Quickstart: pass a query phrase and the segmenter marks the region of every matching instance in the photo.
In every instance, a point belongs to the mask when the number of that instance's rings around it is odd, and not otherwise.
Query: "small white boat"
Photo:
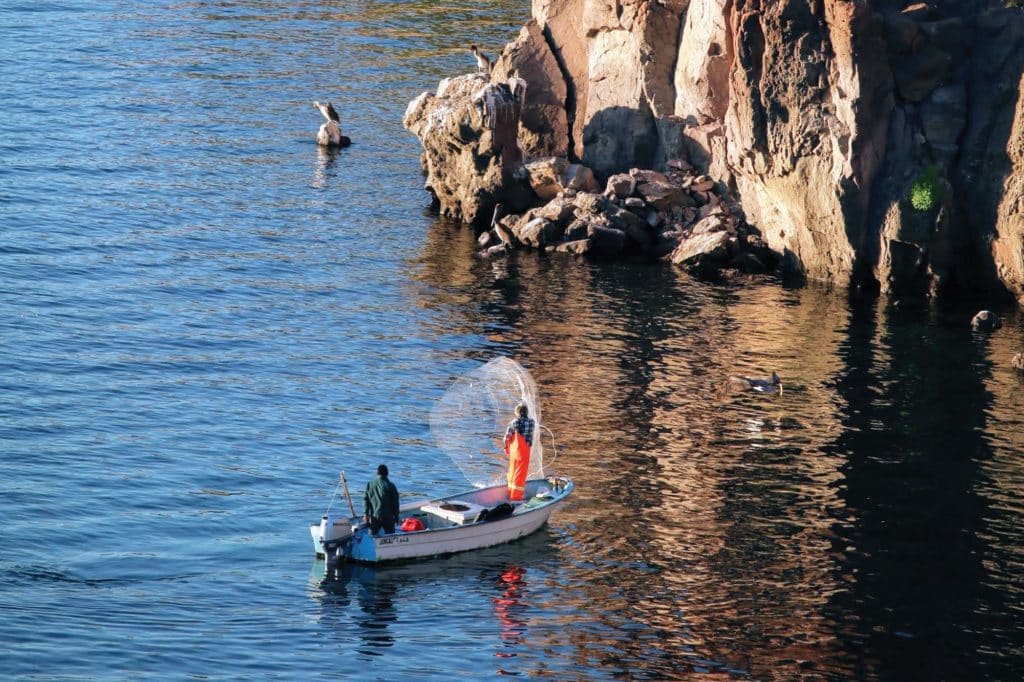
[[[523,502],[508,502],[506,485],[492,486],[434,500],[404,506],[395,533],[371,535],[369,526],[357,518],[324,515],[319,524],[311,525],[310,530],[317,556],[329,559],[369,563],[425,558],[484,548],[513,541],[537,531],[573,491],[573,483],[566,477],[528,480]],[[402,526],[422,529],[402,531]]]
[[[539,530],[570,495],[574,484],[569,478],[549,476],[550,469],[545,468],[541,430],[548,432],[554,450],[553,434],[542,425],[538,389],[527,371],[510,358],[498,357],[459,378],[431,410],[431,433],[440,450],[445,452],[476,489],[446,497],[404,505],[394,533],[373,535],[348,499],[351,516],[324,514],[319,524],[309,526],[316,554],[325,558],[370,563],[424,558],[478,549],[510,542]],[[502,484],[508,464],[502,443],[508,421],[517,405],[525,405],[535,425],[523,501],[510,502],[507,485]],[[343,473],[340,481],[349,496]]]

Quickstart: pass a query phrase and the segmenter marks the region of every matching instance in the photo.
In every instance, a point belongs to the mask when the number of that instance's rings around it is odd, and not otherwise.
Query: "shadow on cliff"
[[[1019,124],[1021,75],[1024,71],[1024,14],[1007,9],[976,14],[947,2],[941,16],[962,18],[974,37],[962,39],[969,48],[964,59],[942,80],[924,103],[907,102],[898,95],[889,119],[885,160],[872,184],[867,230],[859,248],[857,282],[874,282],[895,295],[919,296],[932,292],[948,297],[978,294],[1010,299],[1010,289],[1024,280],[1024,276],[1009,242],[1018,237],[1003,205],[1022,191],[1013,183],[1014,163],[1009,150],[1015,147],[1014,126]],[[928,210],[914,207],[910,199],[913,187],[920,181],[924,189],[934,182],[942,189],[937,204]],[[935,95],[960,90],[963,113],[936,105]],[[937,174],[930,182],[929,173]]]
[[[604,183],[610,175],[626,171],[633,167],[653,168],[661,150],[661,145],[655,120],[649,107],[637,108],[614,106],[598,111],[584,126],[582,138],[584,144],[582,163],[592,169],[600,182]]]
[[[1020,146],[1020,139],[1014,141],[1015,127],[1021,124],[1024,64],[1024,12],[1008,9],[985,14],[978,18],[974,51],[971,56],[968,89],[968,121],[953,175],[955,195],[962,212],[961,226],[967,231],[978,265],[977,275],[983,287],[1010,295],[999,271],[1007,268],[1019,286],[1024,276],[1018,264],[1019,256],[1011,252],[1020,248],[1006,245],[1000,258],[997,240],[1020,238],[1018,234],[999,234],[1001,214],[1004,225],[1010,221],[1002,204],[1015,197],[1020,200],[1021,185],[1012,186],[1014,163],[1008,150]],[[1006,224],[1011,232],[1014,226]]]

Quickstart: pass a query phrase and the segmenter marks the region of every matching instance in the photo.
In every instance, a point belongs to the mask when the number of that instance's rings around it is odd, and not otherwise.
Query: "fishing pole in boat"
[[[354,519],[356,516],[354,506],[351,499],[344,472],[342,471],[340,474],[340,482],[344,491],[345,496],[349,506],[351,515]]]

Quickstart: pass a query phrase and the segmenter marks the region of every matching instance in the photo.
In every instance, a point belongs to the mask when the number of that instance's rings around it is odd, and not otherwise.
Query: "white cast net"
[[[505,357],[498,357],[457,379],[433,408],[430,415],[430,429],[435,442],[452,460],[472,485],[479,487],[499,484],[505,481],[508,460],[503,451],[503,440],[508,424],[513,418],[516,405],[526,403],[530,417],[535,420],[528,478],[543,477],[543,447],[541,441],[541,415],[538,391],[529,373],[515,361]]]

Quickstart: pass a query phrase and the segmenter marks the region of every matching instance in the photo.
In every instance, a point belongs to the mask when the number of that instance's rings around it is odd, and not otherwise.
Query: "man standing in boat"
[[[510,501],[521,501],[524,497],[525,486],[529,465],[535,423],[533,419],[528,416],[528,409],[526,403],[521,403],[515,407],[515,418],[509,423],[504,440],[504,451],[509,457],[509,465],[507,477],[508,494]]]
[[[386,465],[382,464],[377,467],[377,477],[367,484],[364,497],[364,520],[370,524],[371,534],[376,535],[382,527],[386,533],[394,533],[396,522],[399,516],[399,493],[396,486],[388,479],[389,470]]]

